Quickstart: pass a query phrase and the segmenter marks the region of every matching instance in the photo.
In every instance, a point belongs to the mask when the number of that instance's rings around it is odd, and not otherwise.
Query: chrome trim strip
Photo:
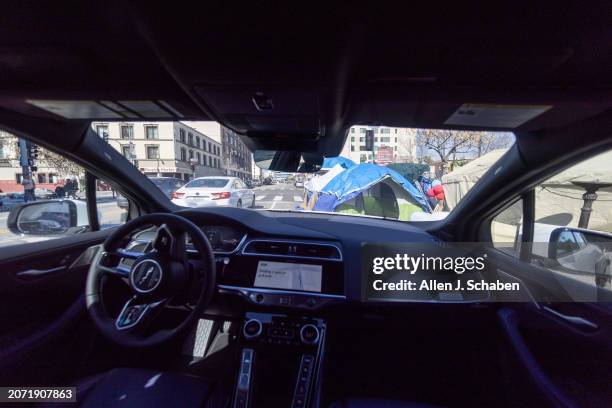
[[[542,306],[543,310],[557,317],[570,324],[578,326],[585,326],[592,329],[596,330],[599,328],[598,325],[586,319],[579,316],[571,316],[563,314],[547,306]]]
[[[275,257],[302,259],[309,259],[330,261],[337,262],[343,262],[343,255],[342,251],[338,245],[330,243],[323,243],[316,241],[297,240],[279,239],[256,239],[251,240],[246,243],[241,253],[241,254],[246,256]],[[253,242],[263,242],[301,244],[315,245],[333,247],[338,251],[339,258],[331,258],[313,257],[296,255],[269,254],[253,252],[246,252],[246,248]]]
[[[64,265],[61,266],[42,270],[36,269],[30,269],[22,271],[17,272],[15,276],[22,277],[34,277],[43,276],[48,274],[52,274],[64,270],[68,270],[68,267]]]
[[[261,335],[263,331],[263,327],[262,322],[257,319],[252,318],[248,320],[244,323],[242,332],[243,336],[247,339],[252,339],[257,337]],[[255,321],[259,325],[259,329],[256,333],[252,335],[248,335],[245,330],[247,326],[251,321]]]
[[[125,273],[124,274],[119,276],[129,277],[130,272],[130,268],[120,264],[116,267],[117,271]]]
[[[300,340],[305,344],[311,345],[315,345],[319,342],[321,334],[320,331],[316,325],[309,323],[307,324],[306,324],[301,327],[299,335],[300,335]],[[308,326],[310,326],[315,328],[317,335],[315,339],[311,341],[310,342],[305,340],[303,334],[304,328]]]
[[[237,292],[246,296],[250,293],[258,293],[276,295],[297,295],[314,297],[332,299],[342,300],[346,300],[346,295],[326,294],[314,292],[297,291],[270,289],[254,288],[242,287],[229,285],[225,285],[219,284],[217,288],[232,292]]]
[[[124,258],[136,259],[140,257],[145,253],[143,252],[131,251],[126,249],[120,248],[119,247],[116,251],[119,256],[123,259]],[[131,247],[136,246],[135,244]]]

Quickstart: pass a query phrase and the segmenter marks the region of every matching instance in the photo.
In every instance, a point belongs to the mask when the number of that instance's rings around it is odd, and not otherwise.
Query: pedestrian
[[[66,197],[75,199],[76,197],[76,189],[77,189],[76,185],[74,181],[70,179],[66,179],[65,185],[64,186]]]
[[[55,191],[56,197],[59,198],[64,198],[65,196],[65,189],[62,185],[58,183],[56,186]]]

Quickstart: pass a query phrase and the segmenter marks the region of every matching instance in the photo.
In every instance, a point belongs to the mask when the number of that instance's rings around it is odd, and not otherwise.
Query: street
[[[278,210],[291,210],[303,202],[303,188],[294,188],[293,184],[282,184],[265,185],[254,189],[256,197],[255,209]]]

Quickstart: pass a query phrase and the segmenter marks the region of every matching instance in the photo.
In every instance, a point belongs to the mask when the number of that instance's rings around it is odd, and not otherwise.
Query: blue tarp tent
[[[325,158],[321,169],[323,170],[327,170],[332,168],[339,164],[346,169],[356,166],[356,164],[351,160],[342,156],[339,156],[335,157]]]
[[[324,211],[333,212],[335,208],[370,188],[385,179],[389,178],[402,187],[415,202],[426,212],[431,211],[423,195],[412,183],[395,171],[386,167],[373,164],[360,164],[352,167],[334,177],[329,183],[322,188],[313,209],[315,211]]]

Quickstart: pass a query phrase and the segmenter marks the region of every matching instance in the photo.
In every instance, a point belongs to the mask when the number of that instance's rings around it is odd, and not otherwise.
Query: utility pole
[[[33,173],[37,171],[36,160],[38,156],[38,149],[36,145],[24,139],[19,138],[20,162],[22,169],[22,183],[24,187],[24,197],[25,201],[32,200],[36,200],[35,193],[35,186],[33,178]]]
[[[26,178],[31,176],[29,165],[28,154],[27,142],[24,138],[19,138],[20,161],[20,164],[22,168],[22,180]]]
[[[372,151],[372,163],[375,163],[375,155],[374,148],[375,150],[374,143],[374,130],[368,128],[365,132],[365,150],[368,151]]]

